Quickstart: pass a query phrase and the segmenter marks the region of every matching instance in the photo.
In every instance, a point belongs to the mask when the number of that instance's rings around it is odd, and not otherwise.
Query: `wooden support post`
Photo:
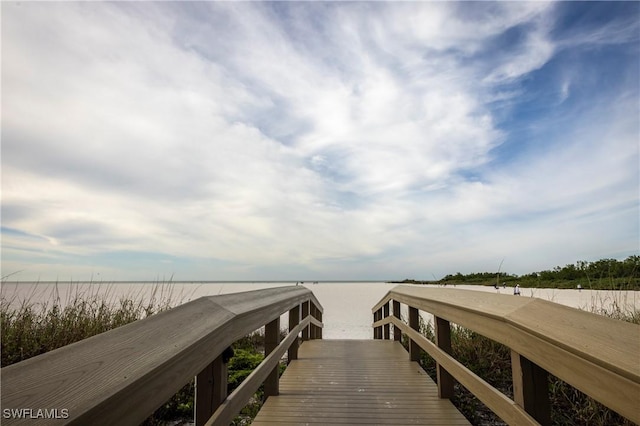
[[[300,305],[295,306],[297,307],[292,308],[289,312],[289,333],[299,324],[300,320]],[[298,354],[299,342],[297,336],[288,350],[288,363],[298,358]]]
[[[511,352],[512,375],[514,394],[514,401],[533,417],[542,425],[551,425],[551,420],[549,395],[548,372],[539,366],[513,350]]]
[[[383,326],[383,330],[384,334],[383,338],[386,340],[390,339],[390,326],[391,325],[387,324]],[[383,307],[383,317],[385,318],[389,316],[390,306],[390,302],[387,302]]]
[[[317,332],[317,337],[318,339],[322,339],[323,337],[323,333],[322,335],[323,329],[322,327],[318,327]],[[323,320],[323,314],[321,310],[319,308],[317,311],[317,318],[321,323]]]
[[[394,300],[393,303],[393,314],[399,321],[401,317],[400,312],[400,302]],[[401,330],[397,327],[394,326],[394,341],[401,342],[402,338],[402,334]]]
[[[374,335],[373,334],[374,339],[381,339],[382,337],[382,331],[381,333],[382,328],[378,326],[376,326],[373,331]],[[374,311],[374,323],[380,320],[381,318],[381,309]]]
[[[313,323],[309,323],[308,330],[308,334],[309,340],[313,340],[314,338],[314,327]],[[314,307],[313,303],[310,302],[309,307],[309,311],[308,315],[312,317],[314,317],[314,311],[315,307]]]
[[[313,339],[312,340],[317,338],[317,326],[311,322],[310,327],[310,339]],[[317,308],[314,303],[310,303],[310,313],[313,318],[317,318]]]
[[[377,339],[377,331],[375,326],[374,325],[372,332],[373,330],[373,338],[374,340]],[[373,322],[374,324],[377,320],[377,311],[374,311],[373,314]]]
[[[309,310],[310,305],[310,301],[307,301],[302,303],[302,319],[305,319],[308,315],[309,317],[310,308]],[[303,329],[302,334],[302,340],[304,341],[309,340],[309,326],[308,326]]]
[[[227,396],[227,366],[223,359],[223,354],[220,354],[217,358],[196,376],[195,385],[195,426],[203,426]]]
[[[275,349],[280,344],[280,319],[279,317],[265,325],[265,357]],[[277,396],[279,393],[279,363],[265,379],[264,386],[264,393],[266,397],[271,396]]]
[[[409,326],[413,329],[419,332],[419,313],[418,309],[410,306],[409,309]],[[418,344],[411,339],[409,342],[409,352],[411,361],[420,361],[420,348]]]
[[[435,317],[435,329],[436,345],[445,352],[450,355],[452,354],[450,322],[439,317]],[[441,398],[451,399],[454,395],[454,379],[441,365],[437,364],[437,381],[439,396]]]

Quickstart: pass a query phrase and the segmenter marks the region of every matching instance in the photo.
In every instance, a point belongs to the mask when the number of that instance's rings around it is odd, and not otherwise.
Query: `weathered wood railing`
[[[137,425],[192,379],[196,376],[196,425],[227,425],[264,381],[266,396],[278,394],[278,363],[287,349],[289,360],[297,359],[298,337],[301,331],[303,340],[322,337],[322,308],[311,291],[301,286],[291,286],[201,298],[172,309],[1,369],[2,424],[33,423],[33,418],[40,415],[39,424],[120,425]],[[265,325],[265,360],[230,396],[226,396],[226,375],[223,353],[233,342],[253,332]],[[280,343],[280,316],[289,312],[289,335]],[[56,417],[44,421],[43,417]]]
[[[402,340],[400,331],[409,337],[410,360],[418,361],[420,348],[425,351],[437,362],[437,380],[440,397],[449,398],[453,395],[454,379],[465,387],[508,424],[531,425],[550,423],[550,409],[548,392],[548,373],[552,374],[636,423],[640,424],[640,326],[538,299],[454,289],[428,288],[413,286],[396,286],[373,307],[374,321],[374,339],[390,338],[390,323],[394,326],[394,340]],[[451,356],[450,322],[474,331],[510,348],[514,395],[512,400],[480,378]],[[419,310],[434,314],[435,344],[418,332]],[[408,326],[400,318],[401,303],[408,306]]]

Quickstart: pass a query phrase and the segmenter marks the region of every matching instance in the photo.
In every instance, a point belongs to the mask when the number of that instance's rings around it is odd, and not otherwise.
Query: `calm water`
[[[55,299],[62,305],[77,296],[86,299],[94,297],[116,303],[123,298],[148,301],[153,298],[160,301],[170,300],[171,305],[177,305],[204,296],[241,292],[265,288],[296,285],[290,282],[247,283],[243,282],[214,282],[132,283],[121,282],[115,283],[35,283],[22,282],[18,283],[3,283],[0,292],[3,303],[17,304],[26,301],[50,306]],[[313,291],[324,308],[324,338],[334,339],[367,339],[372,337],[371,323],[372,319],[371,308],[395,285],[381,282],[322,282],[317,284],[309,283],[302,284]],[[605,308],[615,304],[626,309],[640,309],[640,292],[635,291],[531,289],[523,288],[521,297],[535,297],[582,309]],[[492,287],[472,286],[459,286],[455,288],[473,291],[513,294],[513,289],[508,287],[496,290]],[[427,321],[430,317],[425,315]]]

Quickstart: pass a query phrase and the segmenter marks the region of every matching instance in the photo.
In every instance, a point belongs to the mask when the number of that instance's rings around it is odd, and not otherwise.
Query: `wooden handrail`
[[[443,368],[462,383],[478,382],[478,378],[469,378],[467,368],[458,366],[451,356],[426,339],[419,339],[416,332],[398,320],[396,311],[391,318],[384,306],[404,304],[413,309],[428,312],[447,323],[451,322],[472,330],[512,349],[512,367],[514,379],[514,401],[539,423],[549,423],[547,371],[636,423],[640,423],[640,411],[638,407],[640,391],[640,326],[538,299],[486,293],[468,290],[418,287],[414,286],[396,286],[373,307],[375,336],[381,336],[384,325],[394,324],[396,330],[405,332],[413,342],[431,355],[438,364],[438,369]],[[521,415],[510,404],[495,397],[496,390],[487,384],[469,389],[500,417],[506,420]]]
[[[394,317],[388,317],[375,324],[379,325],[392,324],[404,333],[419,346],[433,357],[439,365],[444,367],[448,371],[464,386],[472,393],[477,395],[482,402],[496,412],[500,412],[503,420],[509,424],[526,425],[535,425],[539,424],[536,420],[531,417],[523,408],[519,406],[512,400],[493,387],[440,348],[417,331],[412,329],[406,324]]]
[[[285,313],[310,304],[320,316],[323,309],[311,291],[301,286],[290,286],[217,296],[203,297],[169,310],[1,369],[3,417],[6,410],[31,410],[31,417],[42,410],[57,414],[58,419],[49,419],[48,424],[136,425],[140,423],[195,376],[202,372],[235,341],[276,320]],[[19,418],[3,418],[4,424],[33,423],[32,419]],[[315,324],[300,329],[321,327],[323,323],[302,317],[303,323]]]
[[[286,336],[277,348],[266,357],[261,363],[241,384],[232,394],[228,396],[218,408],[210,419],[205,424],[205,426],[221,426],[228,425],[242,408],[247,404],[250,399],[265,380],[270,371],[277,367],[280,360],[284,354],[298,336],[302,329],[312,323],[311,317],[307,317]]]

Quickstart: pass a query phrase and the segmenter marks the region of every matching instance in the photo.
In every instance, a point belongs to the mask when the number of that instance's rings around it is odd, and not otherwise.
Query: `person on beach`
[[[514,286],[514,295],[520,296],[520,289],[519,284],[516,284],[515,288]]]

